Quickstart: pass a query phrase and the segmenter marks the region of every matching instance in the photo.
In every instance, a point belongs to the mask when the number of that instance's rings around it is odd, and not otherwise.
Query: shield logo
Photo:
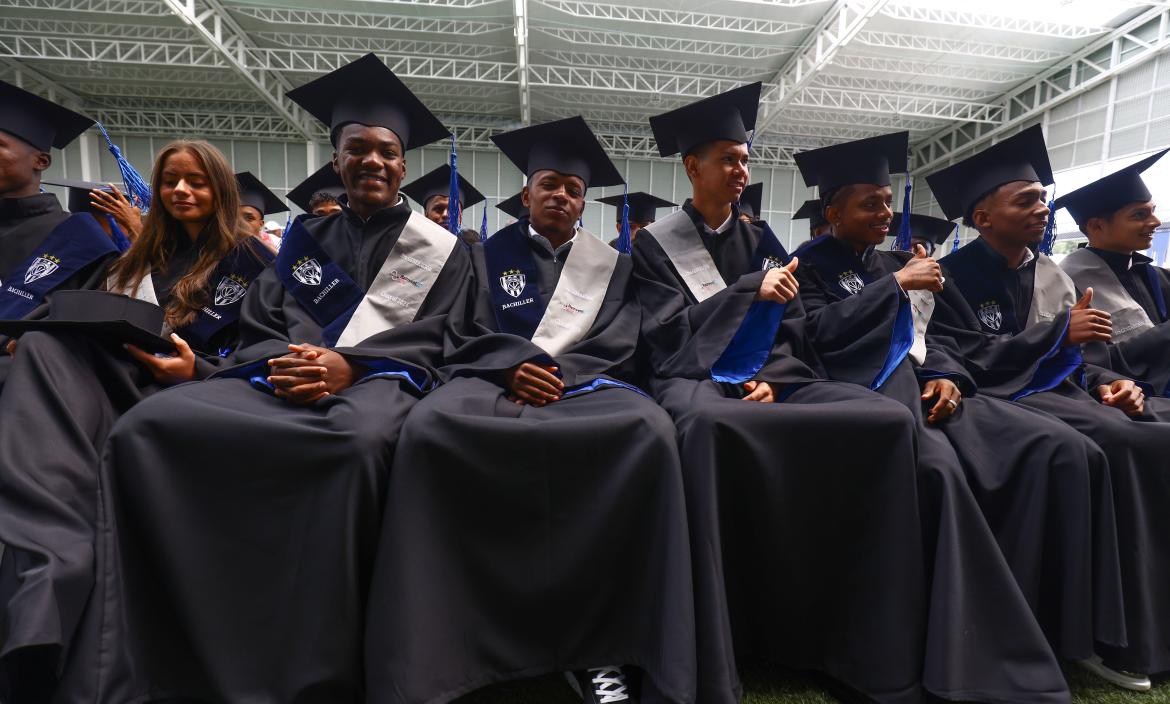
[[[762,267],[761,271],[765,272],[773,268],[776,268],[782,266],[780,259],[774,256],[766,256],[762,261]]]
[[[504,272],[499,279],[501,287],[512,297],[517,298],[521,295],[526,285],[526,275],[517,270],[510,270]]]
[[[35,259],[27,270],[24,279],[26,285],[45,277],[56,271],[59,267],[59,263],[52,258],[48,258],[45,256],[40,256]]]
[[[854,295],[858,293],[863,289],[865,285],[862,279],[855,272],[849,271],[840,275],[839,280],[840,286],[847,291],[849,295]]]
[[[229,277],[225,276],[220,281],[215,292],[214,305],[218,307],[231,305],[242,299],[246,292],[246,287],[239,282]]]
[[[310,286],[318,286],[321,284],[322,276],[321,266],[316,259],[309,259],[300,262],[295,266],[292,273],[294,278],[302,284]]]
[[[978,318],[985,327],[996,331],[1000,330],[1002,323],[1002,315],[1001,310],[997,301],[989,301],[982,304],[977,311]]]

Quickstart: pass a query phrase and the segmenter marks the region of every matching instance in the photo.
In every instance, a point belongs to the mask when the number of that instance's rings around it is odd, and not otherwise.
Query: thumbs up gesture
[[[942,291],[944,281],[941,268],[937,261],[930,257],[922,245],[918,244],[911,259],[894,275],[898,283],[904,291],[919,290],[928,290],[934,292]]]
[[[786,303],[795,298],[799,290],[799,284],[793,275],[799,263],[798,257],[792,257],[789,263],[782,267],[775,267],[767,271],[756,297],[757,301],[769,301],[779,303]]]
[[[1081,298],[1072,306],[1069,324],[1064,343],[1066,346],[1095,341],[1109,342],[1111,338],[1111,318],[1109,313],[1091,308],[1093,291],[1091,287],[1086,289]]]

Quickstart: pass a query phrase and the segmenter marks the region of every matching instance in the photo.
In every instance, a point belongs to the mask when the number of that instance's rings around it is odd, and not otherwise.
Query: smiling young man
[[[1120,686],[1141,691],[1151,687],[1147,674],[1170,670],[1170,592],[1163,587],[1170,569],[1170,523],[1163,508],[1169,500],[1166,457],[1170,455],[1170,424],[1137,420],[1143,413],[1143,395],[1132,380],[1083,362],[1082,345],[1109,341],[1112,328],[1110,314],[1092,308],[1088,290],[1078,301],[1073,283],[1049,257],[1032,251],[1043,239],[1049,212],[1044,185],[1053,179],[1041,128],[1037,125],[926,178],[946,217],[961,218],[980,232],[977,239],[940,261],[948,284],[960,293],[967,305],[940,307],[930,321],[936,335],[950,337],[982,394],[1005,398],[1057,417],[1096,443],[1107,455],[1114,494],[1128,647],[1097,642],[1096,654],[1081,661],[1085,668]]]
[[[1068,691],[1045,636],[1059,655],[1075,660],[1092,656],[1095,639],[1123,644],[1125,633],[1112,496],[1104,454],[1092,442],[1055,418],[1046,418],[1020,406],[980,394],[948,341],[936,339],[927,328],[937,306],[966,305],[956,291],[948,289],[939,266],[919,244],[914,253],[878,250],[894,232],[890,171],[905,171],[909,133],[901,132],[798,153],[794,157],[808,186],[817,185],[832,232],[799,248],[797,276],[813,342],[829,376],[870,388],[905,405],[917,418],[919,497],[927,527],[931,601],[927,651],[945,660],[963,658],[968,664],[948,692],[971,692],[976,686],[1005,702],[1051,701]],[[934,241],[951,233],[950,222],[902,214],[914,235]]]
[[[119,251],[95,219],[87,213],[67,213],[53,194],[41,192],[41,177],[52,164],[51,150],[64,148],[93,124],[93,120],[0,80],[0,320],[44,317],[52,293],[59,290],[96,289],[104,283],[106,268]],[[0,333],[0,383],[1,387],[17,346],[14,341]]]
[[[1089,246],[1072,253],[1061,262],[1061,267],[1073,280],[1080,292],[1092,288],[1094,305],[1111,316],[1112,329],[1106,355],[1089,355],[1090,360],[1145,384],[1154,398],[1147,399],[1147,407],[1167,402],[1156,398],[1170,396],[1170,317],[1167,302],[1170,298],[1170,272],[1153,264],[1151,259],[1139,252],[1150,248],[1154,232],[1161,224],[1153,197],[1140,175],[1170,150],[1164,150],[1057,199],[1056,207],[1067,209],[1081,230],[1089,239]],[[1101,352],[1101,346],[1095,346],[1094,352]]]
[[[103,611],[101,652],[95,701],[360,701],[363,695],[362,646],[368,588],[393,450],[406,413],[436,381],[445,326],[467,309],[472,271],[467,252],[450,233],[412,211],[398,190],[406,174],[406,151],[448,136],[447,130],[387,67],[370,54],[291,92],[288,96],[331,129],[335,166],[348,195],[339,214],[293,221],[274,264],[252,284],[243,306],[237,364],[208,380],[162,392],[137,406],[113,428],[102,467],[103,513],[96,599]]]
[[[755,124],[761,84],[754,83],[650,119],[662,157],[680,154],[693,191],[681,209],[644,228],[634,246],[634,263],[644,342],[652,359],[651,391],[677,424],[684,475],[694,568],[700,702],[738,702],[737,654],[752,653],[801,669],[820,670],[880,701],[920,696],[926,611],[921,530],[916,497],[913,418],[904,406],[855,385],[823,380],[805,334],[805,319],[792,270],[796,267],[766,224],[741,221],[736,204],[749,180],[747,133]],[[853,434],[843,443],[842,427]]]
[[[492,139],[527,178],[521,195],[528,214],[471,249],[479,284],[474,327],[453,338],[442,375],[448,381],[416,406],[404,428],[395,459],[376,571],[367,644],[368,701],[389,704],[445,701],[485,684],[565,669],[587,704],[694,701],[694,617],[685,513],[674,429],[667,414],[632,383],[640,314],[631,286],[632,262],[578,225],[588,188],[619,185],[622,178],[583,119],[578,116],[497,135]]]

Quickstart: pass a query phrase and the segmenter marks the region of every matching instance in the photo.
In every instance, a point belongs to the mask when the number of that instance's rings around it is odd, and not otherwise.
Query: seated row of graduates
[[[89,215],[69,215],[36,188],[51,146],[64,147],[89,120],[22,92],[0,126],[0,196],[0,316],[13,340],[0,379],[0,540],[3,544],[0,697],[6,702],[445,702],[493,682],[568,670],[588,701],[736,702],[742,694],[735,662],[748,654],[823,673],[871,701],[1069,702],[1060,660],[1077,661],[1124,687],[1149,688],[1145,674],[1170,670],[1170,489],[1164,401],[1112,368],[1109,321],[1036,246],[1048,213],[1043,185],[1052,181],[1041,133],[1031,129],[927,178],[948,217],[966,217],[982,236],[946,259],[878,249],[891,231],[889,171],[905,169],[905,132],[797,154],[805,182],[818,187],[831,232],[789,256],[766,223],[738,217],[761,84],[748,85],[650,119],[662,156],[681,154],[694,193],[681,209],[643,228],[627,257],[577,225],[587,188],[620,184],[622,178],[582,119],[571,118],[495,136],[497,146],[526,176],[525,217],[471,248],[410,208],[399,195],[408,150],[445,138],[447,130],[372,54],[288,93],[330,129],[344,195],[339,213],[293,221],[271,266],[238,219],[239,195],[226,159],[206,142],[176,142],[157,155],[144,230],[122,257]],[[159,304],[177,350],[161,357],[55,319],[62,291],[102,288]]]

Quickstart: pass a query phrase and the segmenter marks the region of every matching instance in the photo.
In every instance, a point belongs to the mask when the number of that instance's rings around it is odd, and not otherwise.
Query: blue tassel
[[[631,254],[632,246],[629,219],[628,185],[623,184],[623,205],[617,248],[619,252],[626,254]]]
[[[116,223],[113,217],[108,214],[104,215],[111,228],[112,239],[119,252],[125,252],[131,247],[131,242]]]
[[[955,223],[955,231],[952,249],[951,252],[953,253],[957,251],[960,247],[960,227],[959,223]]]
[[[106,142],[109,150],[116,160],[126,188],[128,197],[133,205],[141,210],[142,214],[148,213],[151,202],[151,192],[149,186],[112,141],[106,129],[103,124],[97,121],[96,125]]]
[[[459,180],[457,170],[456,140],[452,132],[451,137],[449,198],[447,210],[448,222],[448,228],[451,233],[458,236],[460,232],[461,217],[459,195]]]
[[[1048,203],[1049,214],[1042,241],[1038,249],[1041,254],[1051,256],[1056,237],[1055,228],[1055,224],[1056,210],[1053,197]]]
[[[483,207],[483,211],[480,230],[480,242],[483,243],[488,239],[487,224],[487,201],[485,200]]]
[[[752,133],[747,142],[746,143],[746,147],[750,155],[751,151],[753,142],[757,132],[753,129]]]
[[[902,207],[902,216],[898,233],[897,233],[894,246],[896,250],[903,251],[909,251],[911,242],[911,227],[910,223],[911,203],[911,197],[912,187],[909,173],[907,170],[904,191],[904,199]]]

